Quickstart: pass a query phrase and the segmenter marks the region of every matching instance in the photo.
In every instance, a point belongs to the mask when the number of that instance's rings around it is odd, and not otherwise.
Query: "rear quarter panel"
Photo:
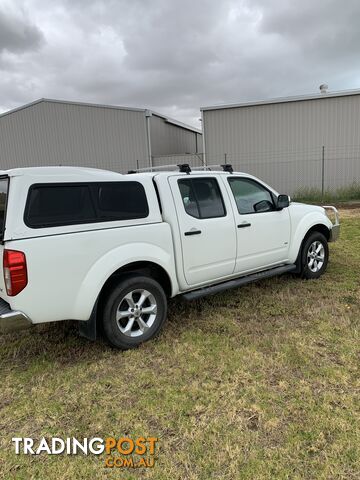
[[[148,260],[162,266],[169,274],[174,290],[176,292],[176,281],[170,227],[164,223],[98,230],[30,239],[16,240],[7,243],[8,248],[23,251],[26,255],[28,274],[28,286],[15,297],[7,297],[2,291],[1,295],[13,309],[23,311],[35,323],[72,319],[79,320],[88,320],[101,288],[112,273],[130,262]]]

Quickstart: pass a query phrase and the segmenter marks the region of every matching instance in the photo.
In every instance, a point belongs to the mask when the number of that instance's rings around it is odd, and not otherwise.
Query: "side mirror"
[[[261,212],[265,212],[272,211],[273,209],[273,203],[267,200],[262,200],[254,205],[254,211],[258,213]]]
[[[278,210],[289,207],[290,201],[290,199],[288,195],[282,194],[278,196],[277,199],[276,205]]]

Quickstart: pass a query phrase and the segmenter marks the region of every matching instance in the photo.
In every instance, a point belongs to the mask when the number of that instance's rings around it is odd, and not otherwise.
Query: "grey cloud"
[[[269,3],[263,2],[264,13],[260,31],[267,33],[274,33],[279,35],[293,46],[314,58],[324,61],[328,59],[336,61],[353,56],[358,57],[360,38],[359,22],[360,18],[360,3],[356,0],[349,0],[343,3],[333,0],[323,0],[319,2],[307,0],[300,2],[281,2],[281,7],[275,11],[269,9]]]
[[[16,15],[7,14],[6,11],[0,9],[0,52],[5,50],[9,52],[17,53],[35,49],[41,45],[43,38],[41,31],[27,19],[25,15]]]

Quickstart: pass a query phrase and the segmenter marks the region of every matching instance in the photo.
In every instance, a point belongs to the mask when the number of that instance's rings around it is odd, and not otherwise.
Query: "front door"
[[[187,175],[169,178],[177,213],[181,241],[184,276],[188,285],[193,285],[210,282],[221,279],[232,274],[235,268],[236,246],[236,230],[233,213],[228,194],[224,185],[218,181],[216,176]]]
[[[239,177],[232,175],[224,178],[225,185],[229,189],[235,215],[237,235],[237,253],[235,273],[243,273],[253,270],[258,270],[282,263],[287,260],[290,240],[290,217],[288,209],[276,210],[272,193],[263,185],[255,180],[245,177]]]

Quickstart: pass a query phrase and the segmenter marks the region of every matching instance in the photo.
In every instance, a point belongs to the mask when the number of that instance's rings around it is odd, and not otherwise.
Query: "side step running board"
[[[296,264],[292,264],[290,265],[285,265],[270,269],[227,281],[219,284],[206,287],[192,291],[188,293],[183,294],[183,298],[190,301],[196,299],[206,296],[216,294],[223,291],[230,289],[239,287],[246,284],[259,280],[271,277],[276,276],[296,270]]]

